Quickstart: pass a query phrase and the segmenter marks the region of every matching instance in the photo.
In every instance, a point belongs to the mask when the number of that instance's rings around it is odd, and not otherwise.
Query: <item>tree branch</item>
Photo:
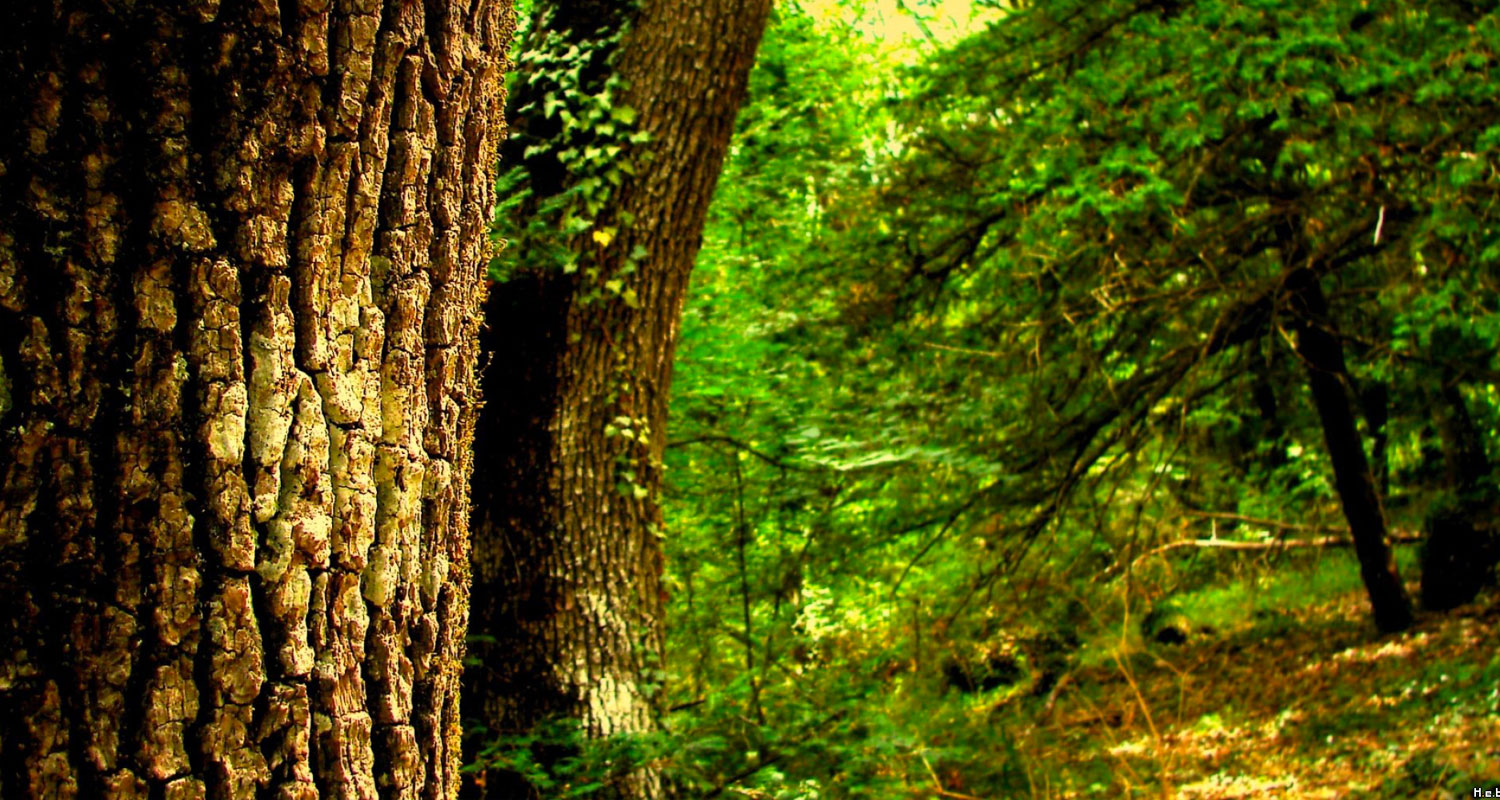
[[[740,440],[730,436],[719,434],[707,434],[685,439],[668,442],[665,447],[670,449],[694,444],[707,443],[727,444],[733,448],[750,454],[768,463],[781,469],[809,472],[816,471],[816,468],[789,462],[763,452]]]

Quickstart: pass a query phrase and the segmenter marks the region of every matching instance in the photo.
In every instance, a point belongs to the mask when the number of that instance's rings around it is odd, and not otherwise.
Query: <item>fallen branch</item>
[[[1341,547],[1353,545],[1353,539],[1346,534],[1302,539],[1277,539],[1265,541],[1243,541],[1224,539],[1194,539],[1171,542],[1153,549],[1142,555],[1137,561],[1168,551],[1186,547],[1223,549],[1239,551],[1252,551],[1299,547]],[[1393,532],[1386,538],[1393,543],[1409,543],[1421,541],[1423,537],[1413,532]]]
[[[1146,559],[1170,551],[1185,548],[1221,549],[1235,551],[1264,551],[1284,548],[1339,547],[1352,546],[1353,542],[1346,527],[1326,525],[1312,525],[1245,516],[1236,513],[1187,510],[1183,512],[1186,516],[1203,519],[1235,521],[1280,531],[1321,532],[1329,535],[1302,539],[1276,538],[1264,541],[1247,541],[1215,538],[1178,540],[1158,546],[1129,561],[1128,566],[1132,569]],[[1413,543],[1422,541],[1425,537],[1413,531],[1389,531],[1386,540],[1391,543]],[[1127,561],[1117,561],[1097,575],[1092,580],[1107,580],[1127,567]]]
[[[1328,525],[1309,525],[1247,516],[1229,512],[1219,512],[1187,510],[1183,513],[1187,516],[1204,519],[1221,520],[1254,525],[1278,530],[1333,533],[1347,533],[1347,528]]]

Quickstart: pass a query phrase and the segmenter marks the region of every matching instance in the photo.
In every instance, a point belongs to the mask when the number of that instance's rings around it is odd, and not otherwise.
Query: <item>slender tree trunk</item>
[[[587,91],[603,96],[624,82],[609,124],[642,130],[651,140],[596,164],[593,176],[562,163],[580,152],[610,145],[601,125],[568,128],[546,103],[564,94],[546,74],[523,75],[515,99],[519,129],[515,157],[525,164],[532,208],[614,170],[587,230],[564,241],[566,267],[544,263],[541,245],[525,237],[515,243],[512,274],[494,288],[487,316],[494,359],[485,376],[487,402],[477,432],[474,564],[474,666],[465,679],[470,714],[494,735],[527,733],[546,719],[576,720],[591,737],[654,731],[653,692],[662,651],[661,516],[658,505],[667,403],[681,308],[707,211],[770,5],[769,0],[555,0],[540,7],[526,50],[564,53],[576,45],[589,59],[575,63]],[[618,796],[652,798],[662,793],[655,770],[647,768],[616,776],[612,789]],[[491,770],[477,775],[474,793],[513,798],[530,792],[516,775]]]
[[[1484,493],[1484,482],[1491,474],[1491,466],[1484,444],[1484,438],[1469,411],[1456,375],[1445,375],[1445,380],[1439,391],[1440,399],[1436,412],[1449,485],[1459,498],[1471,502],[1488,498],[1475,497]]]
[[[1309,385],[1320,418],[1335,477],[1335,484],[1352,537],[1378,629],[1389,633],[1406,629],[1412,622],[1411,606],[1386,539],[1385,519],[1380,497],[1360,439],[1349,392],[1347,374],[1341,341],[1332,329],[1326,301],[1315,273],[1309,269],[1296,269],[1286,283],[1297,336],[1296,346],[1307,370]]]
[[[1500,535],[1494,523],[1496,512],[1496,490],[1490,478],[1492,469],[1484,444],[1484,437],[1472,418],[1456,376],[1448,374],[1438,392],[1436,411],[1450,495],[1431,506],[1424,524],[1427,537],[1421,555],[1421,601],[1428,610],[1448,610],[1473,600],[1483,586],[1495,583],[1495,565],[1500,559]]]
[[[468,605],[468,490],[478,324],[509,23],[507,0],[304,0],[300,2],[70,2],[8,4],[0,15],[0,103],[0,382],[10,387],[0,427],[0,796],[7,798],[443,798],[459,785],[458,688]]]

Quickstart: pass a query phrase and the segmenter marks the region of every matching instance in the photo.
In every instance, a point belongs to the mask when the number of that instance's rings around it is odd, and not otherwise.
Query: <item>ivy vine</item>
[[[605,249],[619,236],[620,227],[634,222],[627,213],[605,216],[615,192],[650,154],[640,149],[650,137],[636,126],[638,111],[620,101],[627,85],[613,68],[626,25],[595,33],[559,28],[550,8],[530,24],[536,31],[522,33],[529,46],[517,57],[512,92],[522,103],[511,112],[516,126],[506,151],[511,164],[497,182],[498,197],[493,233],[503,243],[490,265],[491,278],[502,282],[523,271],[556,270],[566,274],[580,273],[588,280],[580,299],[587,304],[613,295],[633,307],[639,301],[624,280],[647,255],[639,245],[625,257],[623,266],[607,276],[588,257],[591,248],[577,246],[579,238],[589,234],[591,243]]]

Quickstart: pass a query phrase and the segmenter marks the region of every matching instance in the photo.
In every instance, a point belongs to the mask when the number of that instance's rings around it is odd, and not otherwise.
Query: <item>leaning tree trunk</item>
[[[519,164],[512,196],[541,222],[511,233],[510,262],[486,312],[493,361],[484,373],[486,402],[476,436],[473,657],[465,685],[469,715],[485,727],[479,746],[500,735],[528,734],[546,720],[574,721],[591,737],[653,731],[653,686],[662,653],[661,518],[658,503],[668,392],[681,308],[707,211],[770,5],[769,0],[554,0],[541,5],[521,56],[522,83],[513,99],[518,136],[507,146]],[[532,792],[519,776],[492,769],[476,774],[475,794],[515,798]],[[614,775],[611,792],[624,797],[657,797],[660,783],[650,767]]]
[[[300,2],[71,0],[9,3],[0,15],[0,106],[0,386],[0,582],[0,796],[78,798],[443,798],[458,789],[458,688],[468,605],[468,493],[478,327],[509,21],[507,0],[304,0]]]
[[[1384,632],[1402,631],[1412,623],[1411,606],[1386,539],[1385,519],[1380,495],[1361,442],[1350,396],[1347,371],[1341,341],[1331,327],[1326,300],[1314,270],[1300,267],[1292,272],[1285,283],[1297,336],[1295,348],[1303,361],[1333,468],[1336,488],[1350,531],[1377,627]]]

